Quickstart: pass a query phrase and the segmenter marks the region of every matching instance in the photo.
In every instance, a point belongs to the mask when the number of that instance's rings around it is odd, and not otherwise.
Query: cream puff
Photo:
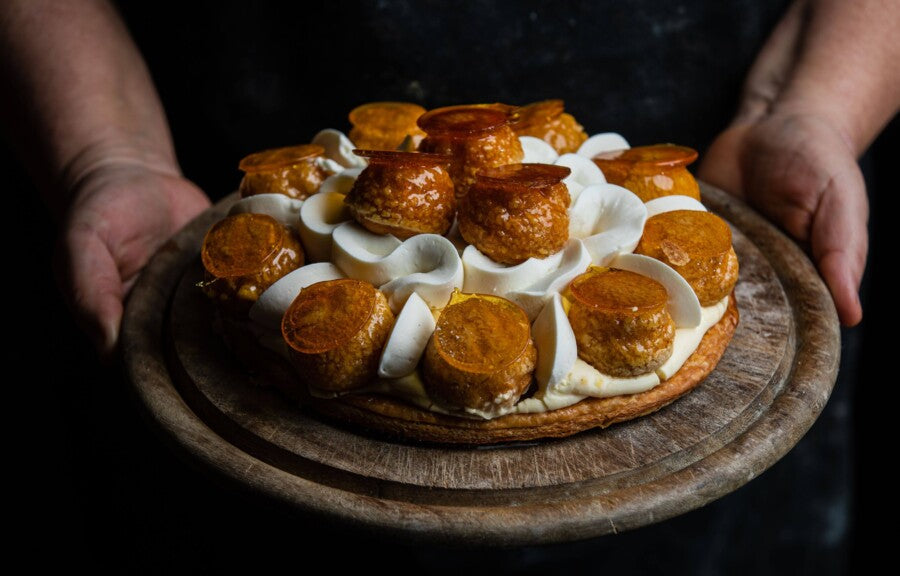
[[[239,168],[245,173],[238,190],[242,198],[259,194],[274,193],[284,194],[289,197],[302,200],[315,193],[329,174],[320,164],[325,149],[320,145],[306,144],[265,150],[248,155],[240,161]]]
[[[368,159],[368,165],[359,175],[345,199],[346,204],[355,220],[369,230],[377,234],[391,234],[404,240],[414,235],[424,233],[445,234],[452,224],[456,210],[456,201],[453,182],[449,173],[450,157],[433,154],[393,151],[372,151],[356,150],[357,154]]]
[[[468,194],[461,199],[458,215],[459,230],[464,239],[496,262],[507,264],[518,264],[530,258],[544,258],[561,250],[568,240],[569,224],[568,208],[570,200],[568,189],[562,181],[571,172],[568,167],[540,164],[511,164],[495,168],[482,170]]]
[[[509,125],[509,117],[506,112],[491,105],[464,105],[433,109],[419,118],[417,123],[427,135],[419,145],[419,151],[450,156],[452,160],[450,170],[457,196],[464,196],[475,181],[477,173],[485,169],[523,161],[524,153],[517,135]]]
[[[643,234],[634,252],[652,257],[669,265],[691,285],[702,306],[709,306],[718,302],[731,293],[738,279],[739,265],[732,243],[732,235],[729,226],[723,219],[709,212],[689,210],[676,210],[662,213],[649,218],[645,225]]]
[[[602,171],[607,182],[621,186],[633,192],[645,202],[664,196],[685,195],[700,201],[699,184],[686,167],[697,159],[698,155],[697,151],[687,147],[670,144],[659,144],[605,152],[591,158]]]
[[[392,328],[395,318],[384,295],[369,283],[352,279],[338,279],[316,283],[303,289],[285,312],[282,322],[282,332],[292,363],[311,388],[330,393],[343,393],[371,384],[376,378],[380,356]]]
[[[582,143],[586,141],[588,136],[584,129],[575,119],[572,115],[564,112],[564,104],[562,100],[552,99],[533,103],[511,110],[511,126],[517,135],[536,137],[548,143],[560,154],[577,152]]]
[[[423,363],[423,374],[425,389],[432,400],[446,409],[476,411],[486,415],[512,407],[529,388],[537,356],[537,352],[530,333],[530,323],[524,311],[515,304],[503,298],[485,295],[456,293],[449,304],[442,311],[426,348]]]
[[[250,213],[229,215],[215,224],[206,234],[201,247],[201,258],[204,269],[204,279],[201,285],[203,292],[214,301],[220,309],[229,311],[237,315],[244,315],[265,290],[283,276],[304,265],[304,251],[293,230],[281,224],[269,215]]]
[[[416,124],[417,119],[427,111],[420,106],[412,103],[387,101],[389,102],[371,102],[354,108],[349,114],[349,120],[352,126],[349,137],[357,148],[372,150],[396,150],[408,136],[414,149],[426,135]]]
[[[567,292],[570,305],[568,316],[578,347],[578,356],[602,373],[620,377],[629,377],[652,372],[661,366],[672,354],[675,334],[675,325],[667,307],[668,294],[662,284],[646,276],[623,270],[598,268],[593,268],[572,280]]]

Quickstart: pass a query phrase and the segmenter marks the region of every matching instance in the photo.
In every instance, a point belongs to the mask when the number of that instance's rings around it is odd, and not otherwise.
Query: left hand
[[[102,355],[109,355],[116,347],[125,298],[145,265],[158,248],[193,217],[209,206],[209,200],[200,189],[174,171],[168,172],[135,163],[110,163],[88,173],[77,185],[60,235],[55,264],[58,282],[79,324]]]
[[[853,151],[837,128],[821,117],[800,112],[777,111],[750,121],[739,121],[722,133],[712,144],[698,170],[698,177],[742,198],[776,223],[801,244],[808,246],[811,256],[833,297],[841,323],[846,326],[856,325],[862,320],[862,310],[858,294],[868,251],[868,202],[864,180]]]

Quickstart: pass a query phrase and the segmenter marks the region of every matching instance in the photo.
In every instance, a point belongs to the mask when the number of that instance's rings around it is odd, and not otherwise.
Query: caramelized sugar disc
[[[508,124],[508,116],[506,112],[493,106],[471,105],[462,105],[439,108],[432,110],[419,117],[417,125],[428,134],[441,134],[454,133],[464,135],[490,131]]]
[[[475,107],[492,108],[500,111],[507,115],[509,121],[514,121],[515,117],[514,115],[516,111],[520,109],[521,107],[498,102],[492,103],[482,103],[469,105]]]
[[[633,169],[652,168],[672,168],[689,165],[697,159],[698,151],[687,147],[671,144],[656,144],[658,145],[639,146],[628,149],[605,152],[594,157],[594,161],[603,169],[606,163],[617,163],[627,165]]]
[[[349,120],[354,127],[364,128],[376,128],[382,130],[400,128],[405,129],[414,125],[417,119],[427,111],[417,104],[410,103],[385,101],[387,102],[374,102],[361,105],[353,109],[349,114]]]
[[[732,248],[731,230],[723,219],[709,212],[685,210],[676,210],[655,215],[647,220],[642,237],[635,252],[653,257],[676,267],[686,266],[692,262],[703,261],[721,257]]]
[[[370,283],[352,279],[340,279],[316,283],[302,290],[286,312],[282,322],[282,332],[286,341],[293,349],[306,354],[316,354],[334,349],[349,341],[366,325],[375,308],[376,290]]]
[[[542,125],[563,113],[564,109],[564,102],[559,99],[550,99],[529,104],[518,108],[512,111],[511,116],[513,128],[517,130],[529,127]]]
[[[370,162],[379,162],[410,166],[448,166],[452,160],[450,156],[439,154],[409,151],[389,150],[366,150],[356,149],[352,152],[358,156],[364,157],[370,160]]]
[[[205,236],[201,251],[201,258],[204,266],[209,273],[218,278],[224,278],[248,275],[259,272],[274,255],[281,250],[284,242],[284,228],[274,218],[263,214],[244,213],[226,217],[215,224]]]
[[[349,139],[361,148],[391,150],[403,146],[407,146],[414,149],[425,135],[416,125],[417,118],[423,114],[425,109],[415,104],[402,102],[373,102],[358,107],[351,111],[349,117],[352,127],[349,134]]]
[[[616,269],[592,268],[574,279],[569,288],[570,297],[581,305],[597,310],[619,314],[642,315],[665,308],[668,296],[664,286],[651,278],[633,272]]]
[[[572,172],[569,167],[535,163],[518,163],[483,169],[478,175],[478,179],[491,186],[507,187],[519,189],[524,188],[542,188],[558,184]]]
[[[245,172],[257,172],[286,167],[324,154],[324,148],[318,145],[308,144],[277,148],[265,150],[251,154],[242,159],[239,164],[239,169]]]
[[[492,374],[519,358],[530,339],[530,328],[527,316],[521,308],[506,299],[494,296],[477,294],[469,295],[457,293],[440,315],[434,335],[436,345],[441,358],[456,369],[470,373]]]

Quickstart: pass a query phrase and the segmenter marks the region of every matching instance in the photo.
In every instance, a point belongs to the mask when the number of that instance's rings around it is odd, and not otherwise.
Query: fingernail
[[[101,358],[109,357],[113,352],[116,345],[118,334],[118,327],[113,323],[107,321],[91,325],[89,332],[89,336],[93,346]]]
[[[103,332],[103,345],[104,353],[109,354],[114,351],[118,340],[119,325],[114,322],[108,321],[104,323]]]

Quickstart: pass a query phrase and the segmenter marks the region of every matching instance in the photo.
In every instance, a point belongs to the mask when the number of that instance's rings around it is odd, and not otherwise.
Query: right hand
[[[209,200],[199,188],[179,175],[133,163],[110,163],[97,168],[81,178],[75,188],[59,238],[54,265],[60,287],[79,324],[102,355],[107,355],[114,350],[118,341],[124,299],[134,284],[140,272],[157,249],[185,224],[209,206]]]

